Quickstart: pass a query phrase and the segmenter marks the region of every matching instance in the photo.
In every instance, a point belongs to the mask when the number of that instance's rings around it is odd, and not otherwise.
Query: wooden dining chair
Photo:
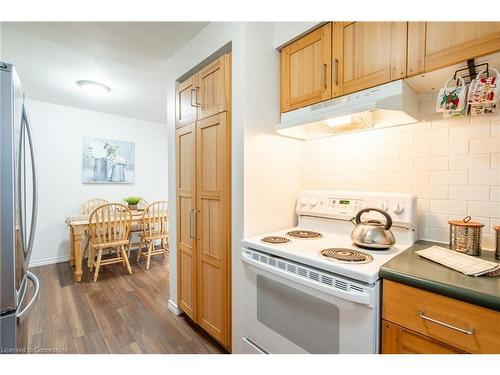
[[[94,209],[89,218],[89,245],[90,271],[95,267],[94,276],[94,281],[97,281],[100,266],[116,263],[123,263],[131,275],[132,272],[128,258],[125,250],[129,242],[129,234],[132,218],[131,212],[127,206],[115,203],[111,203],[102,205]],[[110,250],[110,258],[102,259],[103,250]]]
[[[109,203],[107,200],[102,199],[98,198],[94,198],[86,201],[81,204],[79,210],[79,215],[84,216],[90,215],[94,209],[102,205]],[[86,230],[83,235],[88,238],[87,239],[83,253],[83,257],[88,256],[88,264],[90,264],[90,257],[88,253],[88,245],[89,247],[88,234]]]
[[[83,216],[84,215],[90,215],[94,209],[102,205],[109,203],[108,201],[103,199],[97,198],[93,199],[91,199],[84,202],[80,205],[80,207],[79,214]]]
[[[139,262],[141,255],[147,256],[146,269],[149,269],[151,256],[161,254],[165,257],[165,255],[168,251],[168,201],[156,201],[147,206],[143,213],[141,222],[143,229],[141,234],[140,232],[140,242],[137,257],[137,262]],[[155,242],[160,241],[160,248],[155,248]],[[142,248],[146,245],[145,249]]]
[[[132,247],[135,247],[134,248],[139,246],[140,242],[132,243],[132,237],[134,234],[139,235],[143,230],[142,222],[138,223],[133,223],[129,234],[129,245],[127,249],[128,255],[130,259],[130,252]],[[140,201],[137,205],[138,210],[145,210],[149,203],[144,199],[140,197]]]

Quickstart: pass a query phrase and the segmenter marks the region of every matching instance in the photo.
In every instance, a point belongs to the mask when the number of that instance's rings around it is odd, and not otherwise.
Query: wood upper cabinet
[[[335,97],[351,93],[410,76],[465,62],[467,60],[500,51],[500,22],[332,22],[324,25],[284,47],[281,52],[281,113],[316,103]]]
[[[409,22],[408,29],[408,76],[434,70],[462,62],[469,59],[500,51],[500,22]]]
[[[335,22],[333,32],[333,96],[337,96],[347,94],[406,77],[407,22]]]
[[[230,74],[229,70],[231,66],[230,63],[231,54],[225,54],[206,67],[201,70],[197,73],[197,77],[195,90],[197,110],[197,120],[201,120],[208,117],[212,116],[224,111],[228,108],[228,104],[230,96],[230,89],[228,75]]]
[[[310,33],[287,46],[282,49],[281,54],[281,111],[285,112],[305,106],[331,98],[332,94],[331,85],[331,45],[332,24],[328,23]]]
[[[197,106],[195,102],[196,97],[195,96],[197,84],[197,75],[193,75],[181,83],[178,84],[176,91],[176,129],[186,125],[193,123],[196,119],[196,112]]]
[[[229,333],[230,307],[229,286],[230,278],[229,266],[230,262],[229,250],[230,202],[230,165],[229,160],[230,150],[229,146],[230,134],[226,122],[226,114],[222,113],[199,121],[196,126],[197,170],[196,192],[197,202],[197,249],[198,287],[197,293],[198,299],[198,324],[225,346],[229,345],[230,341]]]
[[[177,212],[178,282],[178,302],[182,310],[192,319],[196,321],[196,264],[195,241],[195,193],[195,125],[193,123],[176,130],[176,167],[177,189]]]

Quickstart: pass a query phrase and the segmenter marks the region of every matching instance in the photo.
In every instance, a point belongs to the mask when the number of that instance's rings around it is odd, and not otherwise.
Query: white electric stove
[[[379,269],[386,262],[412,245],[416,235],[416,197],[410,194],[389,193],[330,191],[303,191],[297,199],[296,212],[298,216],[298,226],[243,239],[242,259],[245,264],[245,309],[244,346],[247,352],[280,353],[377,353],[379,346],[380,294]],[[396,239],[395,245],[385,250],[373,250],[359,247],[353,244],[350,235],[354,225],[350,220],[362,209],[369,207],[382,209],[390,215],[393,221],[392,230]],[[383,216],[379,213],[372,211],[362,216],[362,220],[375,219],[383,221]]]

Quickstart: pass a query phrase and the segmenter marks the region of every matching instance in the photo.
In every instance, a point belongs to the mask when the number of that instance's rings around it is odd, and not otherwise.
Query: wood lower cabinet
[[[500,51],[500,22],[409,22],[408,29],[408,76],[413,75],[464,62],[469,59]]]
[[[203,99],[205,103],[211,103],[202,108],[208,112],[223,108],[224,110],[176,129],[177,226],[178,305],[187,315],[228,350],[231,350],[231,262],[230,249],[231,227],[231,143],[230,104],[227,100],[223,106],[217,106],[221,91],[212,79],[220,74],[225,77],[222,84],[228,88],[230,84],[227,72],[222,73],[219,63],[223,61],[226,69],[231,67],[225,63],[231,58],[224,56],[196,75],[202,80],[206,78]],[[224,93],[229,93],[228,89],[223,89]],[[210,92],[216,96],[211,98]]]
[[[281,54],[281,111],[285,112],[305,106],[331,98],[332,94],[331,85],[331,35],[332,24],[328,23],[310,33],[287,46],[282,49]]]
[[[416,333],[384,320],[382,322],[382,354],[453,354],[464,353],[451,347],[422,335]]]
[[[500,353],[500,312],[492,310],[388,280],[383,280],[382,325],[382,353],[441,353],[445,352],[484,353]]]
[[[402,78],[406,75],[407,22],[335,22],[333,33],[333,96],[337,96],[347,94]]]

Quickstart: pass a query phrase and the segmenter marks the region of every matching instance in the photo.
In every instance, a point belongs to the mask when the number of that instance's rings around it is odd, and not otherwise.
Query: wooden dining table
[[[83,262],[84,250],[82,244],[83,240],[83,236],[89,227],[89,215],[83,215],[81,216],[74,216],[66,218],[65,222],[69,229],[70,255],[70,263],[73,268],[74,266],[74,277],[76,283],[81,282],[83,271],[82,266]],[[142,223],[144,210],[132,210],[132,225]]]

